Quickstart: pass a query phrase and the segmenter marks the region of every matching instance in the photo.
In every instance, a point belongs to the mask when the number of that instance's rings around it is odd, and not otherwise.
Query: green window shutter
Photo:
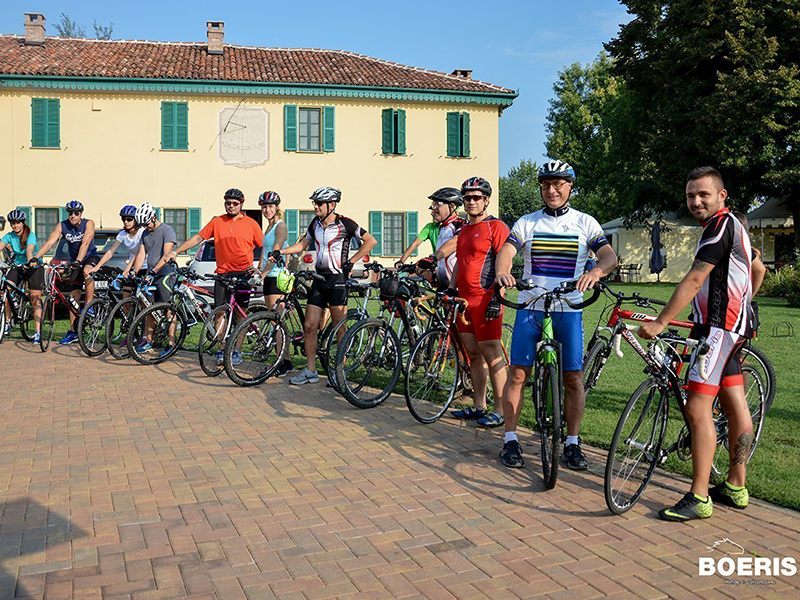
[[[417,236],[418,232],[418,211],[406,212],[406,225],[407,239],[406,246],[410,246],[411,244]],[[417,250],[413,250],[412,255],[416,256],[418,254]]]
[[[188,103],[175,103],[175,107],[174,111],[175,121],[174,129],[175,133],[175,149],[188,150]]]
[[[20,206],[16,208],[26,214],[26,222],[31,229],[35,229],[32,223],[32,210],[30,206]]]
[[[462,136],[461,151],[461,156],[466,157],[470,157],[470,117],[469,113],[465,112],[461,115]]]
[[[188,236],[189,238],[199,233],[199,232],[202,227],[201,218],[201,208],[188,208]]]
[[[398,109],[396,113],[397,123],[397,129],[396,127],[397,134],[396,138],[397,144],[397,153],[402,155],[406,154],[406,114],[404,109]]]
[[[44,114],[45,110],[45,100],[34,98],[31,105],[32,109],[32,126],[31,147],[43,147],[45,144],[45,118]]]
[[[447,157],[457,157],[461,155],[460,148],[460,116],[458,112],[447,112]]]
[[[394,113],[393,109],[384,109],[382,112],[382,154],[393,154],[395,145],[394,128]]]
[[[60,206],[60,221],[62,221],[67,220],[68,216],[68,212],[66,208],[62,206],[61,208]]]
[[[325,106],[323,109],[323,152],[333,152],[335,148],[335,110],[333,106]]]
[[[175,102],[161,102],[161,121],[162,127],[161,146],[162,150],[175,149],[175,130],[173,126],[175,118]]]
[[[382,231],[383,213],[380,211],[369,211],[369,233],[374,236],[377,241],[377,244],[371,253],[374,256],[382,256]]]
[[[300,234],[298,230],[299,224],[299,211],[296,209],[287,209],[285,212],[285,220],[287,225],[289,246],[295,244]]]
[[[45,133],[46,141],[45,146],[59,148],[60,146],[60,99],[49,99],[46,102],[47,111],[46,109]]]
[[[284,105],[284,147],[285,151],[297,151],[297,129],[298,111],[296,105]]]
[[[159,207],[154,207],[156,218],[158,221],[163,222],[162,219],[162,209]]]

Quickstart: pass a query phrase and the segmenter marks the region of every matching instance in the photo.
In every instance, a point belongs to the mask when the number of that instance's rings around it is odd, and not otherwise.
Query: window
[[[470,157],[470,118],[469,113],[447,112],[447,157]]]
[[[284,105],[284,150],[289,151],[312,152],[333,152],[335,145],[335,111],[333,106],[326,106],[321,108],[301,107],[294,105]]]
[[[305,236],[307,230],[311,222],[315,216],[315,211],[309,211],[299,210],[299,234],[297,235]],[[312,242],[308,249],[309,250],[314,250],[314,244],[312,238]]]
[[[34,98],[32,101],[32,137],[31,146],[35,148],[60,148],[60,99],[42,99]]]
[[[177,241],[178,246],[187,240],[187,213],[187,209],[170,209],[166,208],[163,210],[164,214],[164,223],[172,227],[176,233]]]
[[[299,108],[299,125],[298,129],[299,151],[320,151],[320,129],[321,113],[320,109],[303,108]]]
[[[383,254],[387,256],[401,256],[405,248],[404,224],[405,218],[405,213],[393,213],[383,212]]]
[[[60,208],[35,208],[35,228],[34,232],[40,247],[41,247],[58,224],[60,220]]]
[[[188,104],[184,102],[161,102],[161,125],[162,129],[161,144],[161,150],[188,150]]]
[[[406,119],[405,110],[401,109],[384,109],[382,112],[382,153],[386,155],[404,155],[406,152]]]

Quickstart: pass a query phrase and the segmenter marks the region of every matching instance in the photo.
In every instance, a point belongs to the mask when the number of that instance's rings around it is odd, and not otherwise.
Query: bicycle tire
[[[412,349],[405,370],[405,400],[410,413],[416,420],[424,424],[434,423],[446,413],[455,396],[460,384],[460,368],[458,351],[450,339],[448,329],[432,329],[422,335]]]
[[[764,414],[768,413],[774,400],[776,392],[776,373],[771,362],[761,349],[750,343],[742,347],[741,358],[743,364],[750,364],[759,370],[761,375],[765,378],[766,390],[766,397]]]
[[[584,391],[587,393],[596,386],[609,354],[609,345],[605,341],[598,339],[592,346],[586,356],[583,363],[583,381]]]
[[[127,341],[127,347],[131,357],[141,364],[150,365],[160,364],[172,357],[180,348],[186,334],[186,325],[183,315],[169,302],[155,303],[137,314],[131,325]],[[140,350],[144,346],[136,342],[146,337],[153,349],[147,352]],[[155,322],[151,334],[147,334],[147,318],[153,318]],[[174,323],[175,329],[175,344],[170,344],[170,329]]]
[[[0,345],[5,337],[6,312],[5,305],[5,293],[0,298]]]
[[[106,298],[94,298],[81,314],[78,323],[77,331],[79,344],[83,352],[90,357],[96,357],[103,353],[107,348],[106,337],[106,324],[110,310],[110,301]],[[89,312],[93,310],[93,314],[90,316]]]
[[[288,352],[289,339],[285,323],[271,311],[262,311],[249,316],[238,323],[228,338],[224,355],[224,366],[226,374],[235,384],[245,387],[261,384],[275,373]],[[235,364],[233,353],[238,346],[242,362]]]
[[[199,337],[199,341],[197,349],[198,359],[202,371],[209,377],[215,377],[221,374],[224,369],[224,365],[220,363],[217,355],[227,326],[221,319],[219,325],[215,324],[218,318],[227,314],[229,311],[228,305],[223,305],[216,308],[207,316],[202,325]]]
[[[376,318],[363,319],[346,333],[337,351],[336,362],[336,378],[345,399],[355,407],[365,409],[377,406],[386,400],[394,389],[402,371],[401,350],[400,342],[395,331],[382,319]],[[366,334],[366,340],[359,338]],[[358,354],[353,354],[356,347]]]
[[[612,513],[619,515],[623,514],[632,508],[640,498],[650,480],[659,460],[667,425],[667,391],[653,377],[645,381],[636,389],[626,405],[615,429],[607,459],[604,480],[604,493],[607,506]],[[635,470],[637,476],[628,492],[625,487]],[[640,433],[648,443],[629,441]],[[630,459],[631,448],[639,452],[634,459]],[[630,432],[626,432],[626,425],[630,425]],[[624,475],[624,480],[620,480],[620,475]],[[641,465],[642,469],[636,470]]]
[[[136,298],[132,296],[117,302],[109,313],[106,323],[106,337],[107,349],[111,355],[117,360],[126,359],[129,355],[127,347],[127,339],[131,324],[139,310],[140,306]]]
[[[511,324],[503,322],[502,326],[501,341],[502,349],[506,366],[510,366],[511,350],[514,328]]]
[[[183,300],[181,310],[185,311],[184,318],[186,325],[186,333],[179,349],[191,352],[198,352],[202,333],[197,336],[198,343],[194,345],[194,338],[193,333],[196,327],[202,326],[206,316],[205,310],[201,309],[202,312],[198,312],[188,298]],[[201,294],[196,294],[202,306],[206,306],[210,309],[212,306],[206,297]],[[190,324],[186,317],[191,313],[194,318],[194,322]],[[202,316],[203,318],[198,320],[197,316]]]
[[[327,375],[329,381],[334,390],[341,394],[343,393],[336,380],[336,375],[335,362],[327,361],[327,357],[331,356],[335,357],[338,351],[339,341],[339,331],[344,329],[343,337],[347,330],[359,322],[362,318],[366,318],[368,315],[356,309],[350,309],[345,318],[334,326],[324,339],[325,351],[319,354],[321,364]]]
[[[560,384],[556,367],[550,363],[542,365],[537,362],[537,400],[538,408],[537,412],[539,435],[540,436],[543,477],[546,489],[553,489],[557,483],[559,462],[561,454],[561,442],[562,414]]]
[[[32,342],[34,338],[35,330],[36,332],[34,314],[32,303],[28,295],[23,295],[20,302],[20,307],[17,316],[17,322],[19,326],[22,337],[27,341]],[[43,298],[40,298],[40,302],[42,302]]]
[[[55,313],[55,307],[56,303],[51,295],[47,295],[43,300],[43,305],[41,322],[40,341],[40,348],[42,352],[46,352],[52,340],[54,331]]]

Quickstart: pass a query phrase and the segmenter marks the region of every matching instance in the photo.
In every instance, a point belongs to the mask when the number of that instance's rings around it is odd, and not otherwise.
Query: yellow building
[[[0,210],[4,215],[15,206],[29,211],[36,235],[45,237],[61,217],[59,207],[76,198],[86,206],[85,216],[105,228],[119,228],[118,210],[125,204],[153,203],[182,239],[193,234],[213,216],[223,212],[222,193],[235,186],[247,196],[245,206],[259,219],[257,195],[269,189],[279,192],[291,236],[299,235],[313,216],[309,195],[319,185],[339,187],[344,195],[338,211],[361,223],[380,239],[379,256],[396,257],[428,219],[428,195],[441,186],[457,186],[469,176],[481,175],[498,187],[498,118],[518,95],[512,90],[472,79],[470,70],[447,74],[401,65],[344,51],[245,47],[223,44],[223,23],[208,22],[207,43],[169,43],[138,41],[111,41],[46,37],[43,15],[25,14],[25,35],[0,35]]]

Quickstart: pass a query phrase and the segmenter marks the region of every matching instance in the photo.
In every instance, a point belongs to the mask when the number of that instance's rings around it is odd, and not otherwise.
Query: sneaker
[[[504,417],[496,412],[491,413],[476,420],[476,424],[489,428],[493,428],[504,424]]]
[[[500,457],[503,465],[510,468],[522,468],[524,465],[524,460],[522,457],[522,450],[518,440],[510,440],[512,441],[505,442],[500,453]]]
[[[658,514],[661,519],[669,521],[676,521],[680,522],[695,519],[700,519],[712,517],[713,512],[713,504],[710,497],[704,500],[692,492],[688,492],[676,505],[661,510]]]
[[[39,332],[35,332],[33,337],[32,342],[35,346],[36,345],[40,344],[40,334]]]
[[[218,366],[223,365],[224,361],[224,351],[220,350],[218,350],[216,354],[216,358],[217,364]]]
[[[128,339],[126,335],[121,341],[119,344],[119,347],[126,347]]]
[[[303,385],[309,383],[316,383],[320,380],[317,372],[313,372],[305,368],[304,368],[299,375],[291,378],[289,382],[294,385]]]
[[[95,307],[93,306],[91,306],[86,312],[87,317],[93,317],[95,314]]]
[[[732,486],[726,481],[717,485],[708,491],[712,500],[736,509],[743,510],[746,508],[749,502],[749,494],[746,487],[736,488]]]
[[[283,377],[291,371],[293,370],[293,364],[289,361],[283,361],[276,371],[275,376],[279,377]]]
[[[238,365],[242,363],[242,355],[240,351],[233,351],[232,353],[231,362],[233,366]]]
[[[162,357],[166,356],[172,352],[172,347],[170,346],[168,346],[159,353],[159,356]]]
[[[65,337],[59,341],[59,344],[64,345],[68,345],[74,343],[78,340],[78,335],[74,332],[68,331]]]
[[[9,336],[11,332],[11,325],[9,321],[6,321],[4,327],[4,336]]]
[[[487,415],[487,409],[479,410],[472,406],[468,406],[461,409],[450,412],[451,417],[458,419],[467,420],[472,420],[479,419]]]
[[[143,343],[139,345],[137,349],[137,353],[142,354],[149,353],[153,351],[154,349],[150,343],[149,341],[144,341]]]
[[[566,446],[565,446],[561,457],[567,467],[573,470],[588,470],[588,462],[580,447],[580,444],[571,444]]]

